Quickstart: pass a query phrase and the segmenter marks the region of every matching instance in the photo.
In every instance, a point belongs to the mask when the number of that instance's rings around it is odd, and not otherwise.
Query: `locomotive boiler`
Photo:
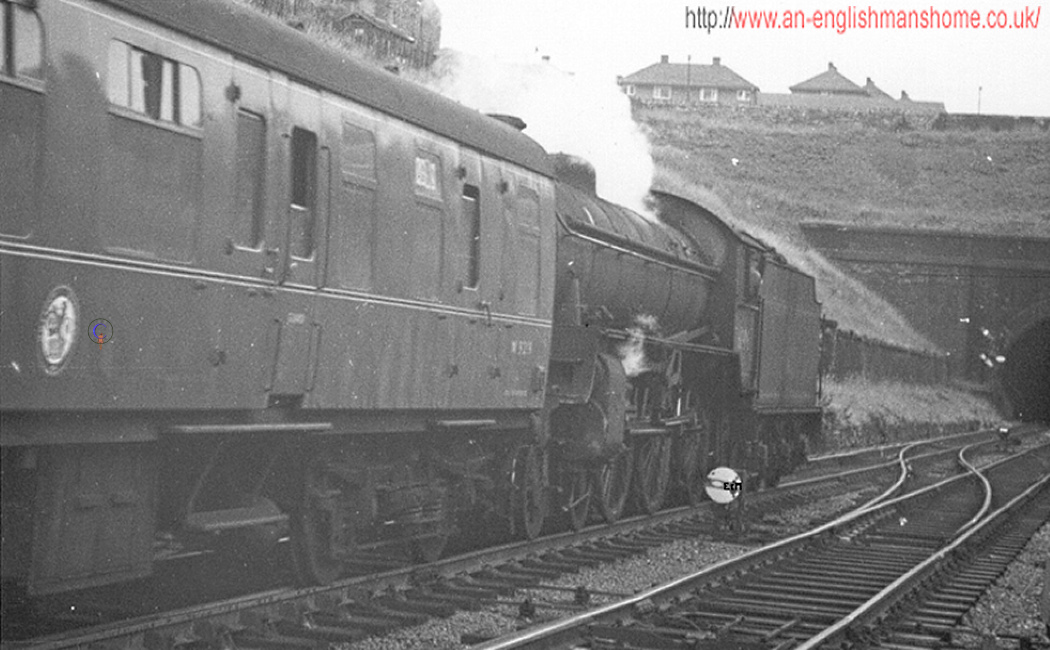
[[[3,0],[0,14],[0,331],[0,425],[3,589],[39,596],[148,577],[157,563],[199,551],[267,554],[287,539],[303,582],[330,583],[364,553],[389,553],[434,559],[459,530],[482,521],[488,529],[535,537],[546,526],[616,519],[629,507],[651,513],[672,499],[698,503],[706,470],[719,463],[742,467],[769,483],[801,458],[803,440],[819,431],[816,364],[820,317],[811,279],[788,266],[775,252],[685,199],[654,192],[652,216],[639,214],[598,198],[586,163],[548,153],[519,130],[346,56],[229,0]]]

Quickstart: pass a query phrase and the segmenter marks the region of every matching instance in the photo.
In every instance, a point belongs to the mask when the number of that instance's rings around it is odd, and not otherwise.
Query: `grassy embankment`
[[[951,433],[976,427],[990,427],[999,423],[1001,417],[986,399],[958,387],[939,385],[934,386],[912,385],[896,382],[874,382],[852,377],[844,381],[827,381],[824,386],[824,451],[828,452],[924,438]]]

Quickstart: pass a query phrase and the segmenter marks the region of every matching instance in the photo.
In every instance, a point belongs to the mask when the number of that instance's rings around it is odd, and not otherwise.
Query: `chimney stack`
[[[664,64],[669,63],[669,55],[664,54],[666,55],[661,55],[661,58],[660,63]]]
[[[906,92],[906,91],[902,90],[901,93],[900,101],[910,101],[910,98]]]
[[[713,65],[715,66],[719,66],[721,61],[720,57],[713,57]]]
[[[829,71],[836,70],[835,66],[834,66],[833,62],[829,62],[828,65],[828,69]]]

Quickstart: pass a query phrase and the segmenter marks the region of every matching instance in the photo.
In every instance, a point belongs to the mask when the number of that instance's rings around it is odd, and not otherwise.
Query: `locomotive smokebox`
[[[590,195],[596,195],[596,173],[592,164],[583,158],[565,153],[555,153],[550,156],[557,178],[567,184]]]

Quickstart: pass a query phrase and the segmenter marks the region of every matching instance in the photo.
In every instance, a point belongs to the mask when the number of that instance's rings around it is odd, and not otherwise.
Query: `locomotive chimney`
[[[596,174],[593,165],[581,157],[563,153],[556,153],[551,155],[556,177],[561,181],[591,195],[596,195]]]

